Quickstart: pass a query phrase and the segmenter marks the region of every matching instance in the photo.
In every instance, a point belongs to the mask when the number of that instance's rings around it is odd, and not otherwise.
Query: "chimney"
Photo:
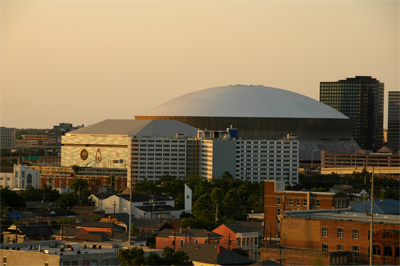
[[[218,246],[218,254],[222,254],[222,246]]]

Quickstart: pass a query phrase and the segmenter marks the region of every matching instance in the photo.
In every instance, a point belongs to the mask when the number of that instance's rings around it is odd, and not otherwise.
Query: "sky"
[[[399,1],[189,1],[1,1],[1,126],[20,128],[50,128],[62,122],[88,126],[106,119],[134,119],[134,115],[142,115],[164,102],[185,94],[203,89],[234,84],[246,84],[261,85],[288,90],[319,100],[319,85],[321,81],[337,81],[348,77],[363,76],[372,76],[385,84],[385,128],[387,124],[387,91],[400,91],[399,72]]]

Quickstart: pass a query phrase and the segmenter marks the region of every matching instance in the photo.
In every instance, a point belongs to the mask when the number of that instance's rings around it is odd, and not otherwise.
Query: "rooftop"
[[[294,211],[283,211],[281,212],[291,217],[295,217],[308,219],[323,220],[349,221],[358,222],[369,223],[371,219],[371,216],[365,213],[353,211],[350,207],[346,209],[342,209],[333,211],[328,209],[329,210],[310,210],[304,211],[305,210]],[[398,215],[391,215],[374,213],[374,223],[395,224],[400,224],[400,220]]]
[[[179,116],[212,117],[262,117],[295,118],[320,118],[343,119],[350,119],[346,116],[325,104],[306,96],[282,89],[267,87],[259,85],[255,86],[251,85],[235,85],[231,86],[225,86],[206,89],[189,93],[171,100],[155,108],[143,116]]]
[[[139,137],[142,136],[169,137],[174,137],[178,133],[193,137],[197,135],[197,129],[183,123],[173,120],[144,120],[122,119],[114,120],[116,119],[108,119],[92,125],[67,133],[66,136],[75,135],[120,135],[132,137],[135,136]]]

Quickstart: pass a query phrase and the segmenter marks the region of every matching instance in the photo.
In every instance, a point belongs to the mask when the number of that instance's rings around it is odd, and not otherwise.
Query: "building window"
[[[320,207],[320,200],[315,200],[315,205],[316,207]]]
[[[281,209],[277,209],[277,215],[280,215],[281,211]]]
[[[328,244],[322,244],[322,252],[328,252]]]
[[[300,206],[300,199],[296,199],[296,206]]]
[[[354,257],[359,257],[359,247],[357,246],[352,246],[352,250],[354,254]]]
[[[184,240],[180,240],[180,246],[182,247],[184,243]]]
[[[303,206],[307,206],[307,199],[303,199]]]
[[[291,206],[293,205],[293,199],[288,199],[288,205]]]
[[[3,263],[7,263],[7,257],[3,257]]]
[[[200,242],[197,240],[195,240],[195,243],[198,244]]]
[[[384,255],[387,256],[392,256],[392,248],[389,246],[385,246],[384,249]]]
[[[276,203],[277,205],[281,205],[281,199],[280,198],[276,198]]]
[[[324,227],[322,227],[322,237],[328,237],[328,228]]]
[[[343,251],[343,245],[337,245],[337,250],[338,252]]]
[[[380,250],[380,246],[378,245],[374,245],[373,248],[373,254],[376,255],[380,255],[381,254]]]
[[[337,228],[337,238],[343,238],[343,228]]]
[[[352,232],[352,238],[354,239],[358,239],[359,237],[359,230],[355,229],[353,229]]]
[[[278,220],[276,221],[277,227],[280,227],[280,220]]]
[[[278,231],[276,231],[276,237],[279,238],[280,238],[280,232]]]

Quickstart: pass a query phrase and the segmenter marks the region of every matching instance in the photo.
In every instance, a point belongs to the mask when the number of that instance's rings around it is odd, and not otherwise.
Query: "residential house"
[[[82,228],[91,233],[94,232],[103,232],[105,233],[112,238],[114,233],[118,233],[125,232],[125,228],[116,224],[112,223],[102,222],[88,222],[79,226],[78,228]]]
[[[48,223],[30,223],[24,222],[26,223],[20,224],[16,223],[10,226],[7,230],[2,233],[3,237],[3,243],[19,243],[28,241],[39,240],[50,240],[53,234],[56,230],[60,228],[60,226],[56,224]]]
[[[223,236],[219,244],[229,250],[240,248],[248,252],[249,258],[257,261],[259,258],[259,230],[252,227],[244,226],[238,223],[233,223],[229,224],[223,224],[213,230],[213,232]]]
[[[176,229],[172,230],[162,230],[156,238],[156,249],[163,249],[166,245],[176,250],[180,249],[184,244],[188,243],[203,244],[207,243],[216,245],[220,245],[220,241],[223,237],[223,236],[214,232],[208,231],[204,229],[191,229],[179,228],[179,230]]]
[[[223,265],[249,265],[255,263],[255,261],[232,251],[221,246],[212,244],[185,243],[179,250],[184,252],[188,255],[189,259],[195,266],[210,265],[216,265],[214,266]]]

